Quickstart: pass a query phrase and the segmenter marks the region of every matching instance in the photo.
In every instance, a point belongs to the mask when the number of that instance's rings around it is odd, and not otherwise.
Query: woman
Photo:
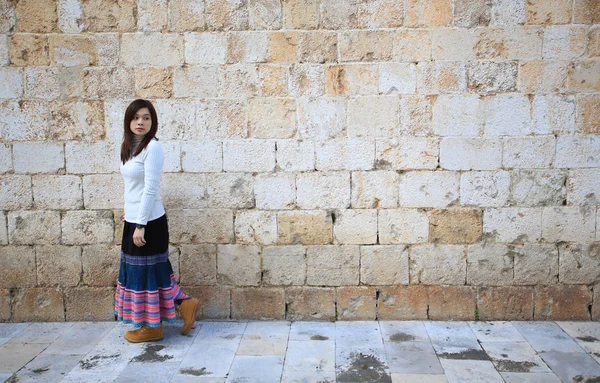
[[[157,115],[153,106],[149,101],[139,99],[132,102],[126,110],[124,121],[124,137],[121,149],[121,171],[125,186],[124,225],[119,277],[116,291],[115,310],[118,319],[134,325],[135,330],[127,331],[124,336],[128,341],[136,343],[161,340],[164,336],[161,321],[174,322],[177,310],[185,320],[181,333],[185,336],[193,326],[199,306],[198,300],[187,295],[181,291],[175,280],[172,267],[168,257],[168,248],[169,240],[167,220],[160,193],[160,182],[164,157],[161,145],[155,137],[158,126]]]

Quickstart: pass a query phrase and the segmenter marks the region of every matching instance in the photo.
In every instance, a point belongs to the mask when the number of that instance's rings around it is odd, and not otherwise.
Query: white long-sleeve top
[[[124,180],[125,189],[124,196],[124,213],[126,222],[136,223],[144,225],[149,221],[159,218],[165,213],[160,190],[160,180],[161,180],[164,156],[160,143],[153,138],[143,151],[120,166],[120,170]]]

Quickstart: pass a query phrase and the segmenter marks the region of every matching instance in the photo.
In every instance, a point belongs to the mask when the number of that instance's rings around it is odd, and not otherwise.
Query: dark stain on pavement
[[[398,333],[392,334],[390,337],[390,341],[395,342],[402,342],[411,341],[415,340],[415,337],[413,335],[405,333],[399,332]]]
[[[320,335],[314,335],[309,339],[314,340],[318,340],[320,341],[326,340],[330,339],[326,336]]]
[[[36,374],[40,374],[44,372],[49,371],[49,367],[43,367],[36,369],[32,370],[32,372]]]
[[[456,353],[445,353],[437,354],[441,358],[447,359],[464,360],[490,360],[489,356],[483,350],[470,349]]]
[[[343,371],[339,371],[336,373],[337,383],[352,383],[356,382],[371,383],[392,383],[391,376],[386,371],[386,365],[375,356],[361,353],[350,353],[350,363],[347,367],[342,367]]]
[[[170,355],[158,355],[158,352],[164,349],[166,347],[163,345],[146,345],[144,352],[131,360],[134,362],[163,362],[174,357]]]
[[[9,378],[9,379],[4,382],[7,383],[15,383],[19,382],[19,378],[15,375],[14,375]]]
[[[180,373],[183,374],[197,376],[198,376],[208,375],[212,373],[209,371],[207,371],[205,367],[199,369],[190,367],[191,368],[188,368],[180,369]]]
[[[537,366],[537,364],[529,361],[521,361],[505,360],[493,359],[494,363],[498,371],[503,372],[530,372],[531,368]]]
[[[592,336],[584,336],[575,338],[585,342],[596,342],[600,341],[596,338]]]
[[[96,355],[86,359],[79,361],[79,364],[82,369],[87,370],[91,369],[97,366],[98,365],[100,360],[105,359],[115,359],[121,356],[120,352],[115,354],[111,355]]]
[[[573,377],[573,381],[577,383],[600,383],[600,376],[590,375],[577,375]]]
[[[220,338],[230,340],[235,339],[237,335],[235,334],[228,334],[230,335],[223,336]]]

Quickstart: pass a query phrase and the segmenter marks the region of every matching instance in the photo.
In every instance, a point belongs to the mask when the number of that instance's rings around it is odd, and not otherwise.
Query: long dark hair
[[[155,109],[150,101],[142,99],[136,99],[126,108],[124,119],[124,129],[123,142],[121,148],[121,160],[123,164],[131,158],[139,154],[149,143],[153,139],[154,139],[157,132],[158,126],[157,114]],[[143,108],[148,108],[150,113],[152,122],[150,130],[145,136],[139,145],[135,153],[131,153],[132,141],[133,133],[130,128],[130,124],[138,111]]]

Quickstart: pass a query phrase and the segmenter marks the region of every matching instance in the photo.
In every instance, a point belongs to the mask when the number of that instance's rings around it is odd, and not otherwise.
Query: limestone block
[[[26,245],[39,244],[59,244],[61,237],[60,223],[61,221],[59,211],[43,210],[37,211],[17,211],[8,213],[8,227],[9,243],[18,245],[22,244]]]
[[[253,97],[258,95],[258,73],[256,65],[248,64],[236,64],[220,68],[219,73],[219,94],[221,97],[232,98]]]
[[[61,32],[66,33],[80,33],[84,30],[83,19],[83,13],[80,1],[78,0],[60,0],[57,5],[58,22],[58,26]]]
[[[199,285],[214,285],[217,281],[217,246],[213,244],[197,245],[182,244],[180,247],[180,279],[182,285],[198,286]]]
[[[178,66],[184,64],[184,41],[183,36],[176,34],[162,34],[156,33],[152,34],[130,33],[122,34],[120,61],[125,67],[150,66],[161,67]],[[186,35],[185,54],[186,63],[196,63],[189,60],[189,42],[188,38],[197,34]],[[213,51],[216,56],[219,52]],[[156,54],[156,52],[161,52],[161,54]]]
[[[393,171],[371,171],[367,172],[353,172],[351,176],[351,204],[352,208],[385,208],[396,208],[398,205],[398,186],[399,178],[397,173]]]
[[[212,100],[203,100],[199,102],[196,116],[198,124],[203,132],[206,132],[206,136],[213,139],[228,138],[247,138],[247,122],[246,103],[241,100],[230,100],[214,99]]]
[[[510,181],[511,177],[509,172],[501,171],[496,172],[480,171],[472,172],[462,173],[460,191],[461,201],[461,205],[471,205],[483,207],[501,207],[506,206],[509,198]]]
[[[362,64],[357,64],[333,65],[327,67],[326,76],[326,85],[325,92],[329,95],[371,95],[378,94],[378,86],[379,66],[371,64]]]
[[[57,3],[52,0],[24,0],[16,3],[15,9],[17,21],[17,32],[46,33],[58,32],[58,26]]]
[[[556,242],[560,241],[571,242],[584,242],[594,240],[595,234],[595,220],[594,213],[588,208],[582,208],[578,206],[562,206],[558,207],[545,207],[542,211],[542,240],[549,242]]]
[[[391,0],[369,0],[367,1],[358,3],[358,23],[360,28],[366,29],[389,28],[396,28],[402,26],[404,17],[404,3]]]
[[[514,256],[509,246],[501,244],[476,244],[468,247],[467,252],[467,283],[470,285],[482,285],[486,286],[509,285],[513,284],[513,262]]]
[[[65,166],[64,147],[62,143],[30,142],[25,142],[21,143],[13,143],[13,149],[14,169],[16,173],[59,173]],[[36,161],[35,158],[43,159],[43,161]]]
[[[165,155],[163,166],[163,172],[172,173],[181,171],[181,149],[179,141],[160,141]]]
[[[501,26],[520,25],[525,23],[526,19],[526,0],[492,0],[492,8],[491,12],[490,25],[495,26]]]
[[[353,31],[343,31],[338,35],[339,45],[340,61],[345,62],[380,61],[389,61],[392,57],[393,43],[393,35],[389,32],[384,30],[368,31],[355,30]]]
[[[282,6],[280,1],[270,0],[250,0],[248,4],[249,22],[249,29],[262,30],[280,29],[282,22]]]
[[[227,63],[248,63],[267,62],[269,55],[269,37],[267,33],[259,32],[231,32],[227,34]]]
[[[306,278],[306,251],[304,247],[300,246],[271,246],[263,248],[262,256],[263,282],[268,285],[281,285],[285,286],[294,285],[303,285]]]
[[[346,172],[332,172],[322,173],[302,173],[298,174],[296,183],[297,191],[297,204],[300,209],[318,209],[337,208],[341,209],[348,208],[350,204],[350,175]]]
[[[221,0],[205,0],[205,13],[206,25],[208,30],[216,30],[220,31],[225,30],[247,30],[249,25],[248,2],[244,0],[235,0],[231,1]]]
[[[3,322],[7,322],[10,320],[12,313],[11,313],[10,290],[8,289],[1,289],[0,292],[0,318]]]
[[[587,54],[588,57],[600,57],[600,27],[596,26],[591,26],[588,33]]]
[[[554,136],[549,136],[515,137],[508,137],[504,139],[503,164],[504,168],[550,168],[554,156],[555,140]]]
[[[256,207],[259,209],[272,210],[291,209],[295,206],[296,194],[296,184],[294,175],[287,173],[272,173],[268,174],[259,174],[254,177],[254,191],[256,202]]]
[[[416,82],[417,78],[416,65],[407,63],[380,63],[379,78],[379,93],[390,94],[390,93],[407,94],[414,94],[416,91]]]
[[[278,239],[280,244],[285,245],[299,244],[310,245],[316,245],[332,243],[332,235],[333,225],[331,215],[325,211],[311,210],[295,210],[291,211],[282,211],[277,213],[277,217]]]
[[[60,175],[37,175],[32,177],[32,182],[34,201],[34,207],[37,209],[51,209],[62,210],[81,209],[83,206],[82,189],[82,182],[80,176]]]
[[[580,285],[561,285],[551,286],[536,286],[535,291],[534,318],[537,320],[561,320],[565,321],[584,320],[590,320],[590,313],[588,310],[592,302],[592,293],[588,286]]]
[[[136,2],[132,0],[121,0],[108,3],[101,0],[82,0],[82,4],[84,19],[84,23],[85,27],[88,32],[102,32],[109,31],[130,32],[137,30],[137,9]]]
[[[427,287],[420,285],[412,286],[399,286],[381,287],[378,299],[378,318],[381,320],[408,320],[427,319],[428,302],[427,293]]]
[[[320,97],[318,98],[300,98],[297,102],[297,107],[298,129],[302,138],[313,138],[321,140],[325,140],[342,136],[345,132],[346,128],[346,103],[344,99],[338,98]]]
[[[145,32],[160,32],[166,29],[168,12],[167,0],[138,0],[137,8],[138,22],[138,30]]]
[[[495,242],[508,243],[539,242],[541,235],[541,209],[537,208],[529,208],[507,207],[505,208],[485,209],[483,217],[483,232],[485,238],[492,238]]]
[[[446,137],[441,140],[439,149],[440,157],[440,166],[445,169],[456,170],[496,170],[501,168],[502,164],[502,148],[501,141],[497,139],[474,138]]]
[[[77,286],[80,281],[82,268],[81,248],[74,246],[63,246],[59,245],[51,246],[48,245],[44,246],[37,246],[35,250],[36,254],[37,278],[38,286],[51,287],[62,287]]]
[[[582,61],[570,63],[568,67],[568,88],[572,91],[596,91],[596,92],[600,91],[600,76],[597,75],[600,70],[600,60],[580,60]]]
[[[475,61],[469,63],[467,68],[468,88],[471,92],[482,94],[511,92],[516,89],[518,66],[517,62],[485,61]]]
[[[93,38],[83,35],[50,35],[49,40],[50,54],[51,62],[56,65],[69,67],[76,66],[88,66],[95,65],[98,60],[98,54],[96,44]]]
[[[23,97],[24,87],[24,81],[23,70],[19,68],[5,67],[0,67],[0,82],[4,85],[0,89],[0,99],[14,99]]]
[[[485,104],[485,134],[488,136],[523,136],[528,134],[532,131],[531,115],[530,111],[531,109],[530,102],[527,96],[523,95],[509,94],[504,95],[498,95],[486,99]]]
[[[445,171],[415,171],[400,174],[399,201],[399,206],[404,207],[446,207],[456,202],[459,197],[459,174],[455,172]]]
[[[219,245],[217,249],[217,278],[220,284],[240,286],[255,286],[259,284],[261,279],[261,266],[260,247],[255,245]]]
[[[85,97],[91,99],[120,98],[133,98],[135,89],[134,84],[134,75],[132,69],[121,67],[90,67],[83,70],[83,85]]]
[[[597,6],[593,1],[587,0],[574,0],[573,9],[573,23],[596,24],[600,21],[600,12]]]
[[[532,61],[520,63],[519,74],[519,82],[518,91],[526,93],[547,93],[560,92],[566,90],[567,80],[567,64],[563,61],[550,61],[545,60],[541,61]]]
[[[27,209],[32,207],[33,200],[32,191],[32,182],[30,176],[18,175],[7,175],[3,176],[0,176],[0,208],[3,210],[10,210]]]
[[[98,33],[93,36],[95,42],[97,54],[97,64],[105,66],[117,66],[119,60],[120,42],[120,33]]]
[[[404,137],[400,140],[396,139],[378,139],[376,143],[376,165],[378,169],[435,169],[438,165],[439,142],[437,139],[421,137]]]
[[[200,308],[197,315],[197,319],[230,319],[231,298],[231,290],[229,287],[213,286],[184,286],[183,288],[187,294],[197,298],[200,302]]]
[[[299,97],[303,96],[310,97],[317,97],[323,95],[325,84],[325,72],[322,65],[314,64],[293,64],[289,67],[288,86],[288,95],[295,97]]]
[[[233,289],[231,293],[231,319],[266,320],[283,320],[285,317],[285,306],[284,293],[283,289],[267,288],[248,288],[244,289]]]
[[[253,193],[253,180],[251,174],[233,173],[221,173],[217,174],[206,174],[208,206],[215,208],[252,208],[255,204]]]
[[[217,173],[222,171],[222,146],[220,142],[216,141],[203,141],[199,142],[183,142],[181,149],[181,161],[183,172],[200,173]]]
[[[544,37],[543,57],[553,59],[573,59],[582,56],[585,50],[587,35],[586,29],[578,26],[562,25],[558,25],[556,26],[549,26],[545,28]]]
[[[97,245],[84,246],[81,257],[83,270],[82,278],[84,283],[89,286],[103,287],[108,286],[112,287],[116,285],[119,271],[120,253],[120,247],[109,244],[99,244]]]
[[[25,69],[25,81],[26,85],[25,89],[25,97],[30,98],[38,98],[48,100],[53,100],[61,96],[61,86],[59,78],[59,68],[55,67],[31,67]],[[9,81],[8,86],[4,91],[8,92],[14,91],[14,86],[11,90],[10,78],[5,78],[5,80]],[[0,70],[0,78],[4,75]]]
[[[48,36],[46,35],[24,34],[16,34],[9,36],[9,49],[10,63],[17,66],[46,66],[50,64]]]
[[[297,29],[306,30],[317,29],[319,24],[319,14],[320,2],[316,0],[282,0],[282,21],[284,29]]]
[[[315,156],[314,141],[288,140],[278,140],[276,144],[277,145],[276,152],[277,167],[282,170],[287,172],[300,171],[309,171],[315,169]]]
[[[298,62],[299,33],[285,31],[287,32],[271,32],[269,35],[270,44],[269,45],[269,55],[270,62],[278,63],[293,62]]]
[[[3,2],[0,6],[0,33],[6,33],[14,31],[15,26],[16,22],[16,13],[15,11],[16,3],[12,2]]]
[[[254,139],[250,140],[228,140],[223,142],[223,167],[224,171],[239,172],[270,172],[274,170],[275,166],[275,141],[269,140],[263,140]]]
[[[478,289],[477,306],[480,320],[533,320],[533,287],[498,286],[496,287],[483,287]]]
[[[196,126],[196,104],[194,100],[168,99],[161,99],[156,101],[155,106],[158,115],[161,119],[160,124],[160,138],[170,140],[198,140],[202,138],[202,132]]]
[[[571,16],[571,8],[572,6],[571,1],[567,0],[549,1],[551,0],[528,0],[526,6],[527,15],[526,20],[527,24],[565,24],[570,22]]]
[[[428,319],[435,320],[473,320],[475,316],[476,306],[475,308],[476,296],[476,292],[475,288],[468,286],[427,286],[428,304]]]
[[[47,88],[52,98],[74,99],[83,97],[83,67],[58,67],[55,75],[54,73],[54,69],[50,68],[47,72],[35,71],[36,75],[35,82],[36,80],[36,87],[41,87],[41,89],[36,89],[35,91],[41,98],[45,98],[48,96],[44,93],[42,96],[43,89]],[[51,77],[44,77],[47,73]],[[64,102],[65,104],[69,104],[69,102]],[[89,103],[83,102],[84,105]],[[38,73],[41,77],[37,77]],[[31,81],[28,77],[27,81]],[[28,91],[30,89],[28,84]]]
[[[480,29],[479,40],[474,47],[475,55],[480,59],[530,60],[538,60],[542,58],[543,28],[536,26],[508,26],[510,27],[498,28]]]
[[[300,34],[299,45],[299,62],[320,63],[337,62],[338,46],[338,38],[337,33],[326,31],[306,31]]]
[[[392,32],[392,60],[402,62],[414,62],[427,61],[431,59],[431,49],[430,49],[432,40],[430,31],[427,29],[398,29]]]
[[[283,65],[259,65],[258,69],[259,71],[258,89],[261,96],[287,96],[287,77],[288,73],[287,66]]]
[[[465,64],[461,62],[445,61],[435,61],[433,62],[420,62],[417,66],[417,88],[419,94],[461,93],[466,91],[466,69]]]
[[[12,149],[10,144],[4,143],[6,144],[0,144],[0,173],[4,174],[10,172],[14,172],[13,160]]]
[[[296,130],[296,104],[294,99],[290,98],[278,98],[267,97],[263,98],[253,98],[248,101],[248,122],[249,136],[257,138],[292,138]]]
[[[0,35],[0,65],[2,66],[9,65],[10,61],[9,52],[9,42],[8,35]]]
[[[435,60],[462,61],[475,59],[474,47],[478,41],[478,33],[476,29],[454,28],[436,28],[432,30],[431,40],[432,42],[432,58]]]
[[[175,68],[173,76],[171,80],[172,84],[172,92],[175,97],[195,97],[199,98],[210,97],[217,97],[219,89],[218,83],[219,79],[218,72],[218,68],[214,66],[200,66],[192,65]],[[207,103],[221,100],[206,100]]]
[[[382,244],[396,244],[419,243],[427,242],[429,234],[429,218],[425,212],[415,209],[399,209],[395,210],[379,210],[378,221],[379,242]]]
[[[435,242],[453,244],[468,244],[477,242],[482,236],[483,215],[481,209],[471,208],[450,208],[452,209],[434,210],[430,213],[430,219],[429,242]]]
[[[578,94],[575,102],[577,110],[576,121],[577,131],[584,134],[600,134],[600,96],[592,94],[590,95]]]
[[[554,166],[558,168],[577,168],[600,167],[600,157],[598,154],[600,150],[600,137],[596,136],[585,136],[581,137],[571,136],[561,136],[557,137],[556,154]]]
[[[336,305],[337,315],[340,320],[372,320],[376,319],[376,298],[377,292],[374,287],[356,286],[349,286],[336,288]]]
[[[204,208],[208,207],[208,201],[207,180],[206,175],[194,173],[189,174],[183,173],[167,173],[163,175],[161,192],[164,205],[169,209],[181,209],[186,208],[190,209],[199,208]]]
[[[348,137],[355,137],[368,136],[373,138],[384,137],[393,137],[398,128],[399,122],[399,98],[394,95],[387,95],[383,96],[369,96],[353,98],[348,101],[348,125],[347,130]]]
[[[509,200],[511,205],[524,206],[562,205],[566,197],[566,188],[565,186],[567,174],[560,170],[519,170],[511,172],[511,195]]]
[[[199,210],[193,209],[183,209],[181,210],[169,210],[168,213],[170,229],[170,240],[174,243],[228,243],[232,241],[233,237],[233,214],[231,210],[219,209],[203,209]],[[208,226],[206,222],[212,223]]]
[[[400,100],[400,126],[399,135],[404,136],[428,136],[433,135],[432,127],[431,123],[432,119],[432,110],[431,103],[432,97],[426,96],[402,96]]]
[[[114,223],[111,211],[68,211],[63,214],[61,227],[62,239],[62,244],[73,245],[81,245],[105,243],[111,243],[114,239]]]
[[[173,82],[173,72],[168,68],[136,68],[134,72],[136,96],[144,98],[170,98],[174,91]]]
[[[354,138],[347,139],[340,138],[315,143],[316,161],[316,169],[320,171],[349,170],[368,170],[373,169],[375,162],[375,141],[370,139]]]
[[[407,246],[395,245],[376,245],[374,246],[361,246],[360,251],[361,256],[360,269],[360,275],[361,283],[367,285],[396,285],[403,284],[405,285],[409,283],[409,268],[408,264],[409,250]]]
[[[484,115],[484,103],[478,95],[470,95],[464,96],[460,95],[440,95],[434,102],[432,110],[432,127],[434,134],[442,136],[478,136],[483,129]]]
[[[118,172],[119,163],[116,161],[119,157],[120,149],[117,145],[106,141],[94,143],[67,142],[65,150],[66,166],[67,173],[74,174],[85,174],[108,173],[113,173]]]
[[[241,210],[236,213],[234,225],[235,229],[236,244],[255,244],[269,245],[277,243],[277,236],[276,213],[269,211],[247,210]]]
[[[597,242],[590,244],[559,244],[559,271],[561,283],[572,284],[590,284],[597,283],[600,279],[600,247]]]
[[[406,4],[404,24],[407,27],[423,27],[446,26],[450,25],[452,21],[452,2],[448,0],[435,0],[426,3],[416,0],[408,0]]]
[[[567,179],[567,199],[569,204],[576,205],[600,205],[600,169],[578,169],[569,171],[569,176]]]
[[[332,30],[355,29],[358,25],[358,0],[352,0],[348,1],[340,0],[322,0],[320,6],[321,15],[320,20],[320,28],[325,29]]]
[[[36,265],[34,248],[30,246],[2,246],[0,249],[0,265],[2,269],[6,274],[0,282],[1,288],[30,287],[36,286]]]
[[[314,286],[341,286],[358,285],[359,281],[360,253],[359,246],[351,245],[336,246],[334,245],[325,245],[321,246],[307,246],[307,284]]]
[[[50,107],[49,133],[48,138],[54,140],[74,140],[87,143],[101,140],[105,137],[104,116],[104,107],[102,101],[62,101],[52,103]]]
[[[485,26],[489,25],[491,17],[491,4],[484,0],[478,0],[474,1],[468,0],[458,0],[454,2],[454,13],[453,18],[455,27],[472,28],[479,26]]]
[[[79,287],[65,290],[65,317],[67,321],[109,321],[114,320],[114,304],[115,296],[113,288],[103,288]],[[89,302],[93,302],[92,306]]]
[[[549,95],[545,96],[539,95],[535,97],[532,105],[533,109],[533,132],[537,134],[572,134],[575,130],[575,111],[577,103],[573,96],[555,96]]]
[[[377,243],[378,223],[377,210],[349,209],[345,210],[339,210],[335,212],[335,218],[333,230],[334,239],[334,243],[339,244],[373,244]]]
[[[331,288],[305,287],[290,287],[285,290],[286,320],[296,321],[299,320],[303,321],[316,320],[334,320],[336,316],[335,290]]]
[[[204,30],[205,21],[204,12],[204,2],[201,0],[172,0],[168,2],[168,30],[171,32],[195,32]]]
[[[411,283],[443,285],[461,285],[465,284],[466,278],[466,251],[465,246],[457,245],[440,245],[426,244],[412,247],[409,260],[410,276]]]
[[[217,65],[226,63],[227,49],[227,38],[225,34],[221,33],[187,33],[185,36],[185,60],[187,64]]]
[[[63,297],[63,293],[57,289],[27,288],[17,290],[12,300],[13,314],[11,320],[19,322],[25,321],[40,322],[60,322],[65,321],[65,310]]]

